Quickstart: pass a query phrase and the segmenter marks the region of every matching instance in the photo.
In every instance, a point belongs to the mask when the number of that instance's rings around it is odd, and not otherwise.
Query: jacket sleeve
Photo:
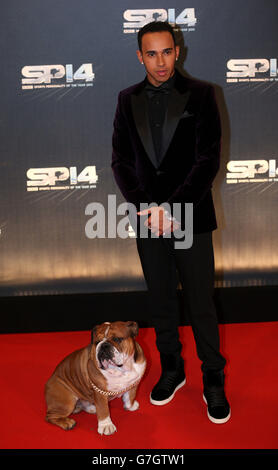
[[[195,161],[189,173],[182,184],[179,186],[169,198],[167,202],[171,205],[176,202],[184,202],[193,203],[196,207],[213,185],[212,183],[218,171],[220,162],[221,140],[221,127],[219,113],[215,98],[214,90],[212,86],[208,86],[204,93],[204,95],[197,118],[196,131],[196,142]]]
[[[114,120],[114,127],[112,141],[112,162],[111,166],[113,171],[116,182],[122,194],[127,201],[135,205],[138,210],[140,209],[140,203],[145,202],[150,203],[151,201],[149,197],[142,189],[136,173],[135,165],[133,155],[133,150],[128,130],[127,122],[122,110],[121,93],[119,93],[118,102]]]

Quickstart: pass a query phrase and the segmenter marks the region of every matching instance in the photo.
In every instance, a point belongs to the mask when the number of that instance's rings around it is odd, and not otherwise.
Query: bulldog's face
[[[92,332],[92,338],[93,346],[95,346],[95,350],[96,360],[99,368],[105,370],[109,368],[122,367],[128,359],[136,354],[134,338],[138,333],[138,326],[136,322],[129,321],[125,322],[118,321],[111,323],[104,323],[95,327]]]

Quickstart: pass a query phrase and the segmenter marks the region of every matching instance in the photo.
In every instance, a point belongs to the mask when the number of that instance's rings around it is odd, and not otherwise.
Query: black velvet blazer
[[[187,202],[193,203],[193,215],[194,233],[211,231],[217,228],[217,224],[211,190],[213,181],[219,168],[221,139],[221,125],[213,87],[201,81],[184,77],[176,70],[175,85],[168,105],[168,109],[163,129],[163,157],[158,167],[156,160],[147,110],[146,95],[144,91],[145,80],[120,92],[114,121],[112,167],[115,179],[125,199],[135,205],[139,211],[141,202],[155,202],[159,204],[167,202],[171,205],[176,202],[182,203]]]

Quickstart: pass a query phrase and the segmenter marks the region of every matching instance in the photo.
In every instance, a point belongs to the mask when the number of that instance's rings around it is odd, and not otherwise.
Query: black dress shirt
[[[166,82],[164,82],[160,87],[156,87],[146,80],[146,84],[145,89],[147,95],[148,101],[148,110],[150,126],[152,134],[153,142],[158,164],[160,163],[161,155],[162,144],[163,134],[163,125],[165,120],[168,103],[169,96],[174,84],[175,77],[173,76]]]

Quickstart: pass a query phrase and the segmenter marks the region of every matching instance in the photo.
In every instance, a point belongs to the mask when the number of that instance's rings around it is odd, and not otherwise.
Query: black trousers
[[[145,279],[150,295],[150,308],[152,320],[156,335],[156,344],[160,353],[173,354],[180,353],[182,348],[179,336],[178,328],[180,320],[180,313],[177,292],[178,281],[180,281],[189,311],[188,312],[196,344],[197,354],[202,363],[201,367],[202,371],[223,369],[226,362],[220,352],[218,322],[213,298],[214,280],[214,256],[212,240],[212,232],[194,234],[192,247],[188,249],[174,249],[174,235],[170,238],[159,237],[155,238],[137,238],[137,247]]]

